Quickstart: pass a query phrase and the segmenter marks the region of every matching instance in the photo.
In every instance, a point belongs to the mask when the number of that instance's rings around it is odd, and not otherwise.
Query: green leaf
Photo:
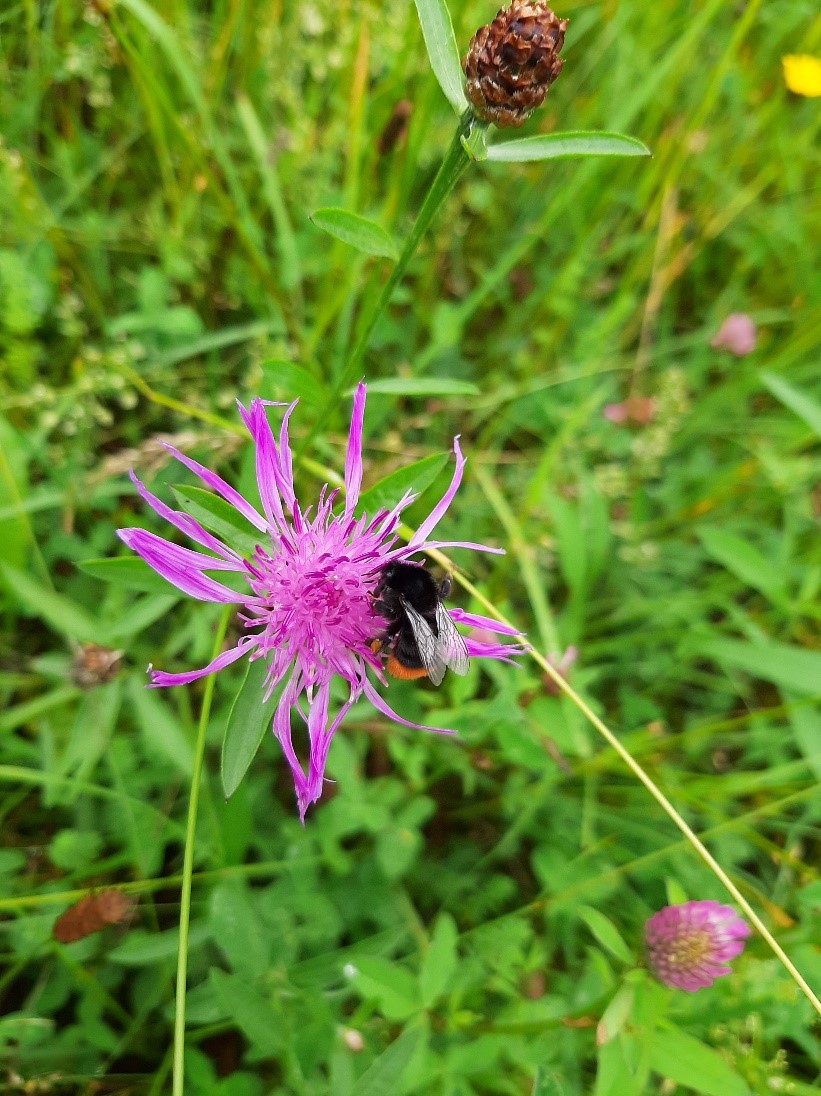
[[[391,508],[401,499],[405,492],[411,489],[420,494],[431,485],[448,462],[450,457],[446,454],[432,454],[410,465],[404,466],[380,480],[361,495],[359,500],[358,509],[361,513],[374,514],[381,508]]]
[[[608,918],[595,908],[588,906],[581,906],[578,912],[590,929],[593,935],[602,946],[618,959],[628,965],[635,963],[635,958],[616,927]]]
[[[140,678],[130,677],[127,688],[130,705],[143,739],[148,756],[164,757],[182,777],[190,780],[193,768],[193,747],[181,724],[171,708],[160,700],[155,690],[148,689]]]
[[[252,533],[250,524],[236,509],[223,499],[209,491],[199,487],[184,485],[174,485],[172,490],[182,508],[205,528],[241,554],[247,556],[251,555],[259,541],[259,534]]]
[[[222,1008],[259,1051],[269,1056],[277,1056],[282,1048],[282,1040],[278,1033],[278,1017],[269,1002],[243,977],[226,973],[218,968],[210,971],[210,983],[216,997]]]
[[[613,997],[603,1013],[597,1026],[596,1041],[599,1046],[609,1041],[622,1031],[631,1015],[635,996],[635,987],[631,984],[623,984]]]
[[[589,131],[577,131],[542,135],[499,143],[488,147],[488,159],[497,162],[526,162],[560,158],[570,158],[592,156],[651,156],[650,150],[640,141],[634,138],[616,133]]]
[[[429,1008],[446,988],[455,969],[457,960],[456,947],[458,932],[453,918],[448,913],[441,913],[437,919],[432,939],[423,959],[420,977],[420,984],[423,1005]]]
[[[328,207],[315,210],[310,218],[314,225],[347,244],[369,255],[391,258],[395,261],[398,257],[398,249],[392,237],[378,224],[368,219],[340,208]]]
[[[259,366],[263,376],[263,387],[257,391],[264,398],[290,401],[296,397],[300,399],[301,405],[307,404],[314,408],[320,406],[327,393],[327,387],[305,367],[281,358],[271,357],[262,361]]]
[[[461,65],[460,58],[449,10],[444,0],[415,0],[418,15],[431,67],[446,97],[458,115],[462,115],[469,106],[464,91],[465,80]]]
[[[533,1080],[530,1096],[565,1096],[566,1091],[560,1069],[552,1069],[548,1066],[539,1066]]]
[[[131,931],[120,945],[108,953],[107,958],[122,966],[133,967],[144,967],[151,966],[161,961],[175,958],[179,949],[179,931],[177,927],[158,933],[150,933],[139,929]],[[204,945],[210,938],[210,929],[200,922],[191,926],[188,941],[189,953]]]
[[[350,1096],[390,1096],[400,1090],[399,1083],[414,1053],[421,1033],[417,1026],[406,1030],[378,1057],[356,1083],[351,1091]]]
[[[719,662],[744,671],[753,676],[805,695],[814,695],[821,691],[821,652],[770,641],[757,643],[729,639],[717,638],[700,643],[697,648],[698,652]]]
[[[230,797],[239,785],[258,750],[266,730],[270,726],[281,689],[275,689],[267,701],[263,700],[265,679],[268,667],[264,660],[260,659],[248,664],[245,678],[235,698],[230,711],[222,744],[221,769],[222,784],[226,797]]]
[[[423,397],[476,396],[480,394],[479,388],[471,383],[453,379],[432,377],[406,378],[395,377],[381,380],[369,381],[367,387],[369,395],[376,394],[411,397]],[[354,394],[352,389],[349,394]]]
[[[225,880],[216,886],[211,895],[208,921],[214,941],[235,973],[252,982],[260,972],[268,969],[271,950],[271,936],[264,928],[251,900],[247,886],[243,880]]]
[[[104,582],[111,583],[125,588],[152,593],[168,593],[172,588],[170,584],[152,569],[138,556],[121,556],[123,557],[91,559],[79,562],[77,566],[80,571]]]
[[[641,1096],[646,1092],[645,1075],[640,1069],[636,1069],[631,1060],[631,1044],[623,1035],[615,1039],[602,1043],[598,1049],[598,1060],[595,1085],[592,1096]]]
[[[67,599],[26,573],[0,561],[0,574],[9,590],[18,598],[24,613],[38,617],[63,634],[80,641],[105,642],[100,622]]]
[[[404,968],[381,957],[361,955],[356,957],[352,965],[348,966],[345,971],[354,987],[365,1000],[373,1000],[386,1018],[390,1020],[403,1020],[419,1010],[420,1004],[417,983],[411,974]]]
[[[806,703],[791,703],[788,714],[797,746],[818,780],[821,781],[821,717],[814,706]],[[793,700],[787,692],[785,699],[789,701]]]
[[[821,437],[821,404],[807,394],[796,388],[781,377],[765,370],[758,375],[764,384],[775,397],[804,421],[817,435]]]
[[[718,1053],[696,1039],[676,1029],[666,1030],[657,1030],[650,1035],[650,1064],[653,1071],[687,1088],[709,1096],[748,1096],[749,1091],[742,1078],[732,1070]]]
[[[704,527],[695,530],[707,554],[723,566],[743,582],[769,596],[782,592],[784,583],[782,573],[752,545],[737,535],[729,531],[714,527]]]

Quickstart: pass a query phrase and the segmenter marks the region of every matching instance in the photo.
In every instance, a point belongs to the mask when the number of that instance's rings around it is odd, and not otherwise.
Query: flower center
[[[301,656],[303,661],[325,663],[344,651],[361,652],[378,631],[380,618],[372,608],[373,575],[344,543],[330,548],[313,537],[301,537],[296,547],[283,540],[278,551],[269,554],[259,545],[248,567],[247,577],[255,596],[244,619],[248,629],[260,629],[260,647],[265,657],[271,650],[286,649],[289,657]]]
[[[683,970],[691,970],[710,957],[713,949],[713,944],[709,932],[695,930],[678,936],[670,943],[667,960],[670,966]]]

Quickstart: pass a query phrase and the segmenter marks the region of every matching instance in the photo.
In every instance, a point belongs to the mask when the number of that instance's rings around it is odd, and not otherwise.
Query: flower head
[[[407,543],[397,543],[401,512],[417,497],[410,491],[391,509],[355,516],[362,478],[362,437],[366,392],[362,383],[355,392],[344,472],[345,502],[335,510],[338,491],[322,488],[315,509],[302,507],[295,494],[288,424],[296,402],[284,412],[277,443],[267,420],[266,401],[258,399],[238,408],[255,446],[256,477],[262,513],[222,478],[169,445],[168,451],[247,521],[252,538],[240,549],[226,543],[185,512],[172,510],[130,473],[140,496],[161,516],[205,551],[190,550],[137,527],[117,531],[121,539],[158,573],[186,594],[203,601],[239,605],[244,636],[202,669],[178,673],[149,670],[154,688],[188,683],[246,657],[266,663],[265,698],[280,689],[272,726],[292,771],[300,816],[321,796],[326,760],[332,737],[352,704],[363,694],[383,715],[405,725],[433,731],[442,729],[413,724],[393,712],[369,679],[367,670],[383,685],[382,657],[390,654],[390,642],[383,651],[373,641],[384,636],[386,622],[376,606],[378,581],[385,567],[393,561],[411,561],[421,551],[436,547],[465,547],[488,552],[501,551],[469,542],[442,542],[429,539],[460,486],[465,460],[454,438],[455,471],[443,496]],[[502,658],[519,652],[520,647],[464,639],[470,656]],[[493,633],[516,634],[493,620],[455,608],[448,611],[453,622],[490,629]],[[292,713],[306,725],[309,742],[307,766],[301,764],[292,740]],[[337,675],[348,685],[348,696],[336,712],[331,713],[331,681]],[[208,573],[236,574],[246,587],[240,594]]]
[[[795,94],[806,97],[821,97],[821,59],[810,55],[803,54],[799,55],[787,55],[782,58],[784,80],[788,89]]]
[[[730,313],[723,321],[718,331],[711,341],[710,346],[717,349],[724,349],[738,357],[746,356],[755,350],[757,342],[757,329],[755,323],[750,316],[744,313]]]
[[[493,21],[477,30],[471,41],[463,66],[466,77],[466,93],[477,118],[501,127],[519,127],[543,101],[550,86],[558,76],[564,63],[558,56],[562,48],[568,21],[559,19],[550,8],[539,0],[514,0],[508,9],[500,9]]]
[[[645,938],[650,968],[657,979],[666,986],[692,992],[710,986],[717,977],[731,973],[726,963],[743,952],[745,938],[750,934],[749,926],[730,907],[711,900],[705,900],[667,906],[649,918],[645,925]]]

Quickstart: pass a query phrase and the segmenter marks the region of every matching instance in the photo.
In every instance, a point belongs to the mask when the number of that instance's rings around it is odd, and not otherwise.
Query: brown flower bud
[[[480,28],[473,37],[463,65],[467,79],[465,91],[477,118],[501,127],[519,127],[534,109],[542,104],[549,87],[558,77],[564,62],[557,57],[562,48],[568,20],[561,20],[543,3],[514,0],[508,9],[501,9],[491,23]]]

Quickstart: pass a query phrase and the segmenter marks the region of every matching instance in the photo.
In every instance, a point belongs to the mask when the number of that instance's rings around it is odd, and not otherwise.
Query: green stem
[[[419,243],[446,199],[469,164],[471,159],[462,142],[474,123],[472,115],[467,111],[460,121],[449,148],[425,198],[422,206],[394,267],[385,283],[370,315],[361,330],[354,347],[334,383],[331,393],[297,455],[300,459],[315,436],[325,425],[346,386],[351,383],[363,359],[371,334],[388,305],[394,290],[405,273]]]
[[[173,1058],[173,1096],[183,1096],[184,1074],[185,1022],[188,944],[196,821],[203,766],[206,732],[210,715],[216,675],[207,677],[198,727],[190,792],[186,831],[180,902],[179,940],[177,970]],[[218,655],[226,633],[232,609],[229,605],[222,613],[217,630],[212,658]]]

